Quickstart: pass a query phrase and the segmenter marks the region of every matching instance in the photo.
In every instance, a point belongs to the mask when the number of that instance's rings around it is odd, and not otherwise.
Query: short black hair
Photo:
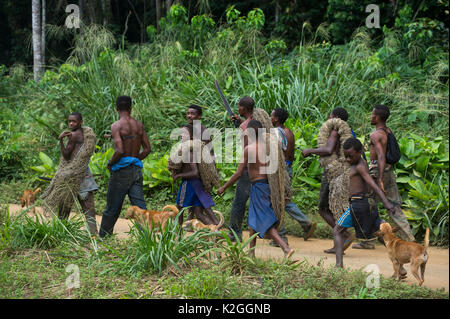
[[[356,151],[360,153],[363,149],[362,143],[356,138],[353,137],[346,140],[343,145],[344,150],[348,150],[352,148]]]
[[[274,114],[278,119],[281,123],[283,125],[289,116],[288,112],[285,110],[281,108],[278,108],[274,109]]]
[[[341,107],[336,107],[338,108],[333,109],[333,111],[331,112],[334,116],[335,117],[342,119],[343,121],[347,121],[348,119],[348,113],[345,109]]]
[[[194,109],[196,110],[198,115],[202,115],[202,107],[198,106],[199,105],[191,104],[193,105],[189,105],[188,108],[189,109]]]
[[[263,128],[263,127],[260,121],[254,120],[250,120],[247,126],[247,128],[252,128],[255,132],[255,137],[258,137],[258,129]]]
[[[83,120],[82,115],[80,112],[74,112],[68,115],[71,116],[77,116],[80,122],[81,121]]]
[[[119,96],[116,101],[116,106],[118,110],[131,110],[131,106],[132,102],[131,97],[127,96]]]
[[[246,96],[240,99],[238,104],[244,107],[247,111],[252,112],[254,108],[255,103],[253,99],[254,98],[248,97],[250,96]]]
[[[375,115],[379,116],[382,121],[385,122],[386,122],[390,115],[390,111],[388,107],[386,105],[380,104],[378,104],[374,106]]]

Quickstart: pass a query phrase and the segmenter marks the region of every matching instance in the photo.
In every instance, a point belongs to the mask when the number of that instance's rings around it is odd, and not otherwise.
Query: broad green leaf
[[[298,179],[316,188],[319,188],[320,190],[320,182],[319,182],[312,178],[301,176],[299,177],[298,178]]]
[[[46,171],[45,167],[43,166],[33,166],[30,168],[40,173],[45,173]]]
[[[53,160],[52,162],[51,158],[44,153],[43,152],[39,152],[39,157],[43,163],[49,166],[50,167],[54,167]]]
[[[425,172],[428,166],[428,164],[430,161],[430,157],[426,155],[422,155],[416,159],[416,168],[421,172]]]
[[[396,180],[397,183],[408,183],[412,180],[411,177],[407,176],[400,176],[402,177],[397,177]]]

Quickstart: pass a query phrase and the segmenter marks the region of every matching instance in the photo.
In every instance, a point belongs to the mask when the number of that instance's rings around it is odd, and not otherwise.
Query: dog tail
[[[39,186],[37,189],[36,187],[36,190],[33,192],[35,196],[41,189]]]
[[[426,230],[424,242],[424,251],[425,253],[429,245],[429,230],[430,232],[429,228],[426,228]]]
[[[219,211],[217,210],[213,210],[214,213],[218,215],[219,215],[220,221],[219,219],[219,223],[216,228],[217,230],[221,228],[223,226],[224,222],[224,218],[223,214]]]
[[[163,207],[162,211],[165,211],[166,209],[166,208],[172,211],[172,214],[169,215],[174,216],[176,216],[179,212],[178,208],[174,205],[167,205]]]

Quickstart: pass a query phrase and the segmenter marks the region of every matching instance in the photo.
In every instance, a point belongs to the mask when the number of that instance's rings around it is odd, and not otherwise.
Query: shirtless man
[[[246,204],[249,198],[251,185],[248,173],[246,168],[245,168],[236,184],[235,195],[230,213],[229,229],[234,231],[241,240],[242,224],[246,208]],[[238,104],[238,112],[240,116],[236,115],[231,116],[231,120],[237,120],[241,123],[239,127],[243,133],[246,129],[248,124],[252,118],[253,111],[255,103],[251,97],[246,96],[241,98]],[[244,148],[247,144],[247,136],[244,134]],[[233,242],[235,240],[234,235],[230,234],[230,238]],[[244,120],[241,119],[242,116]]]
[[[212,147],[211,142],[210,135],[207,129],[201,122],[203,111],[202,113],[202,107],[194,104],[188,106],[188,111],[187,109],[186,117],[188,124],[193,126],[193,132],[195,131],[195,134],[190,134],[187,128],[187,125],[183,127],[181,134],[181,142],[187,141],[192,138],[197,138],[197,137],[207,145],[210,146],[210,152],[214,159],[214,151]],[[189,213],[188,220],[193,219],[195,214],[193,207],[189,207]],[[201,220],[198,216],[197,218]]]
[[[321,185],[319,197],[319,207],[318,211],[321,216],[329,225],[333,230],[336,224],[333,215],[329,207],[329,186],[325,170],[322,175]],[[314,149],[306,149],[302,151],[302,154],[305,158],[313,154],[320,156],[329,156],[334,153],[339,154],[341,142],[340,141],[340,136],[336,130],[332,130],[329,137],[326,146]],[[334,109],[330,114],[329,119],[334,118],[339,118],[344,121],[347,121],[348,117],[347,111],[343,108],[338,107]],[[345,237],[344,251],[348,248],[354,239],[354,237],[344,229],[343,233]],[[335,246],[330,249],[324,250],[325,253],[335,253]]]
[[[259,121],[251,120],[247,123],[246,129],[248,133],[247,144],[243,151],[243,158],[236,171],[226,183],[217,191],[218,195],[222,195],[226,189],[235,183],[241,176],[248,166],[248,173],[251,184],[248,223],[250,230],[250,238],[257,232],[259,237],[263,238],[266,232],[282,249],[287,259],[295,252],[281,238],[275,226],[278,222],[271,205],[270,189],[265,170],[266,164],[259,158],[259,154],[266,154],[266,150],[257,150],[262,147],[265,147],[265,143],[258,142],[258,130],[262,129],[262,125]],[[256,237],[250,243],[250,255],[254,257],[255,253]],[[253,133],[248,131],[253,129]]]
[[[355,227],[356,238],[367,239],[377,238],[374,234],[379,228],[382,222],[378,214],[377,209],[372,210],[369,204],[367,194],[370,187],[380,198],[387,210],[392,212],[394,205],[388,201],[383,192],[376,184],[369,174],[367,162],[362,157],[363,147],[360,141],[355,138],[349,138],[344,142],[343,147],[346,161],[351,165],[349,175],[350,182],[349,187],[350,198],[349,207],[336,223],[336,225],[333,230],[334,234],[334,241],[336,249],[336,267],[343,267],[343,245],[344,237],[342,233],[349,227]]]
[[[209,193],[205,191],[202,183],[197,165],[194,160],[194,155],[191,150],[189,153],[189,161],[182,164],[181,172],[172,176],[174,183],[179,177],[182,181],[177,196],[177,206],[179,210],[185,207],[191,206],[195,215],[200,221],[206,225],[214,224],[218,225],[219,222],[215,216],[211,207],[215,205],[214,201]],[[188,136],[191,140],[193,137],[193,124],[189,124],[184,127],[189,135]],[[183,225],[183,214],[180,214],[179,219],[179,225]],[[202,214],[204,209],[207,214]]]
[[[143,190],[142,160],[147,157],[151,151],[150,144],[142,123],[131,117],[131,106],[132,102],[130,96],[118,96],[116,103],[116,109],[119,115],[119,120],[112,124],[111,129],[111,133],[114,145],[114,153],[107,165],[108,170],[111,172],[108,187],[106,208],[103,214],[99,233],[101,238],[107,235],[112,235],[114,226],[120,214],[125,196],[128,194],[131,204],[147,210]]]
[[[371,117],[371,124],[375,126],[376,130],[370,134],[370,159],[369,170],[370,174],[386,196],[395,206],[395,210],[388,212],[393,221],[400,229],[402,238],[408,241],[414,241],[415,239],[413,235],[409,224],[406,217],[401,209],[402,198],[401,197],[397,187],[393,166],[387,163],[386,162],[387,134],[392,131],[385,125],[390,113],[388,106],[381,105],[375,105]],[[377,208],[380,199],[372,194],[374,200],[370,203]]]
[[[68,119],[68,123],[70,131],[63,131],[59,137],[61,153],[65,160],[70,161],[74,159],[84,142],[84,139],[82,126],[83,122],[82,115],[78,112],[74,112],[69,115]],[[93,191],[98,190],[98,187],[88,166],[85,177],[80,185],[77,197],[84,214],[85,214],[89,232],[93,235],[97,235],[97,228],[95,216],[95,208]],[[65,209],[58,212],[59,217],[66,220],[70,214],[70,207],[66,207]],[[63,141],[65,137],[69,137],[66,146]]]
[[[292,168],[292,164],[294,160],[295,142],[294,135],[291,130],[284,125],[289,115],[284,109],[276,108],[271,112],[271,119],[273,126],[277,129],[277,133],[281,142],[282,148],[284,152],[287,171],[291,181],[293,176]],[[305,241],[312,236],[317,225],[317,223],[312,223],[306,215],[299,209],[293,201],[286,203],[285,211],[298,222],[303,229],[304,233],[303,237]],[[285,235],[287,232],[284,226],[280,229],[280,235],[287,243],[287,239]],[[276,243],[272,242],[270,243],[272,246]]]

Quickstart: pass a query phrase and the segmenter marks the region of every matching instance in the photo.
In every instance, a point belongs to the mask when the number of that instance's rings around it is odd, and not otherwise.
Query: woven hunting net
[[[338,118],[334,118],[326,121],[322,126],[319,132],[318,139],[318,147],[325,147],[332,130],[336,130],[339,135],[340,142],[339,154],[334,153],[329,156],[324,156],[320,158],[320,164],[325,169],[329,185],[329,205],[335,219],[338,220],[348,207],[349,191],[349,173],[350,167],[348,163],[346,162],[342,146],[343,142],[349,138],[353,137],[351,129],[346,122]]]
[[[70,210],[78,193],[81,182],[85,178],[91,156],[94,152],[97,139],[92,129],[88,127],[83,127],[84,142],[77,153],[72,160],[66,160],[62,155],[61,157],[58,169],[50,184],[41,196],[44,201],[43,206],[44,212],[49,213],[57,214],[59,210]]]
[[[198,168],[201,181],[202,181],[205,191],[210,192],[212,191],[212,187],[220,187],[219,178],[214,159],[213,158],[210,152],[210,148],[203,142],[199,140],[188,140],[178,144],[176,148],[172,151],[168,160],[167,169],[173,174],[181,173],[183,162],[189,163],[190,159],[190,152],[192,152],[194,157],[194,163],[197,163]]]
[[[277,165],[277,169],[273,173],[267,174],[271,195],[271,203],[276,217],[279,221],[276,229],[280,230],[284,221],[284,215],[285,203],[290,200],[291,196],[290,179],[285,167],[285,158],[279,141],[276,134],[273,129],[273,125],[267,112],[260,108],[256,108],[253,112],[252,118],[262,123],[262,127],[267,129],[265,141],[266,143],[266,151],[269,158],[268,166]],[[272,150],[276,150],[276,152],[269,152]]]

